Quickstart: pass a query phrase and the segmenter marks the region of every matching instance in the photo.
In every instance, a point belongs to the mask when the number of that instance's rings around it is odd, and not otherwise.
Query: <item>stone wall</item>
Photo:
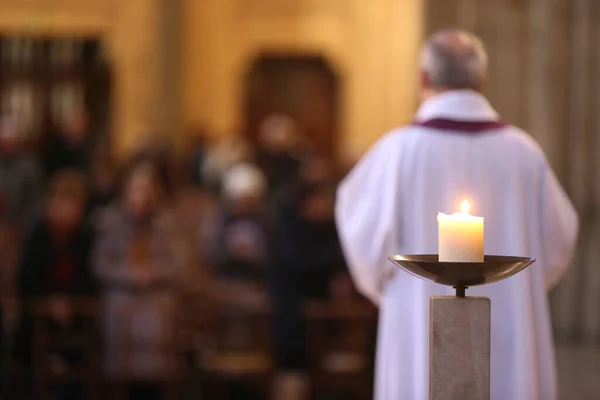
[[[216,135],[228,135],[241,128],[243,121],[242,103],[244,75],[255,58],[263,52],[290,54],[295,53],[324,56],[341,78],[341,129],[339,155],[341,159],[358,157],[385,131],[409,120],[415,109],[417,100],[416,55],[422,32],[421,0],[185,0],[183,10],[184,88],[183,119],[186,126],[203,125]]]
[[[160,0],[51,0],[0,0],[0,32],[7,34],[17,34],[47,36],[90,36],[99,38],[105,47],[114,78],[113,100],[112,140],[118,154],[123,156],[147,140],[148,135],[160,127],[164,116],[159,101],[161,94],[160,82],[162,50],[157,44],[161,35],[160,24]]]

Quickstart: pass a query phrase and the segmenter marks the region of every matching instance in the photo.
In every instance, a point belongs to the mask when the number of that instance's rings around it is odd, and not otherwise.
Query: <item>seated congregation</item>
[[[354,291],[347,273],[333,217],[336,174],[328,162],[310,153],[310,148],[277,131],[290,122],[279,115],[266,125],[270,130],[257,147],[237,138],[194,150],[186,167],[186,179],[168,152],[151,149],[140,152],[119,168],[102,152],[92,152],[89,161],[53,167],[37,186],[42,193],[28,212],[32,217],[15,224],[8,209],[4,208],[0,234],[2,285],[2,397],[14,399],[93,399],[97,398],[148,399],[210,398],[217,399],[370,398],[377,311]],[[4,189],[3,196],[13,196]]]

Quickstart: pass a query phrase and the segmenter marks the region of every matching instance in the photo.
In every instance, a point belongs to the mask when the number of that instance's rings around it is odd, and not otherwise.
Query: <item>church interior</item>
[[[599,34],[600,7],[596,0],[494,0],[126,0],[0,0],[0,271],[1,329],[0,400],[9,399],[358,399],[372,399],[378,310],[353,287],[337,237],[333,214],[335,186],[377,139],[393,128],[410,123],[419,104],[419,50],[424,38],[438,29],[457,26],[481,36],[489,52],[489,76],[483,91],[505,121],[527,130],[540,145],[578,211],[581,222],[578,249],[564,280],[549,294],[559,373],[560,399],[600,399],[600,269],[595,267],[600,260],[600,189],[598,157],[600,121]]]

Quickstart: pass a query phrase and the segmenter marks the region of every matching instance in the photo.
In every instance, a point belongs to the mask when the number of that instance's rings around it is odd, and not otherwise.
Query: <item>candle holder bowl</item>
[[[483,262],[439,262],[437,254],[428,254],[426,255],[396,255],[388,258],[391,262],[405,271],[419,278],[435,283],[455,287],[457,297],[465,297],[465,292],[468,287],[482,285],[496,282],[510,277],[520,272],[536,261],[534,258],[522,257],[485,255]]]

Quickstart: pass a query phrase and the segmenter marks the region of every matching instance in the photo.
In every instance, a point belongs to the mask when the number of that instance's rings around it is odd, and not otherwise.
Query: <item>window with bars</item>
[[[60,128],[68,111],[75,108],[84,108],[89,111],[92,135],[104,134],[108,125],[110,89],[110,73],[102,50],[101,41],[89,38],[0,36],[0,116],[11,118],[26,143],[36,147],[42,145],[44,140],[51,131]]]

